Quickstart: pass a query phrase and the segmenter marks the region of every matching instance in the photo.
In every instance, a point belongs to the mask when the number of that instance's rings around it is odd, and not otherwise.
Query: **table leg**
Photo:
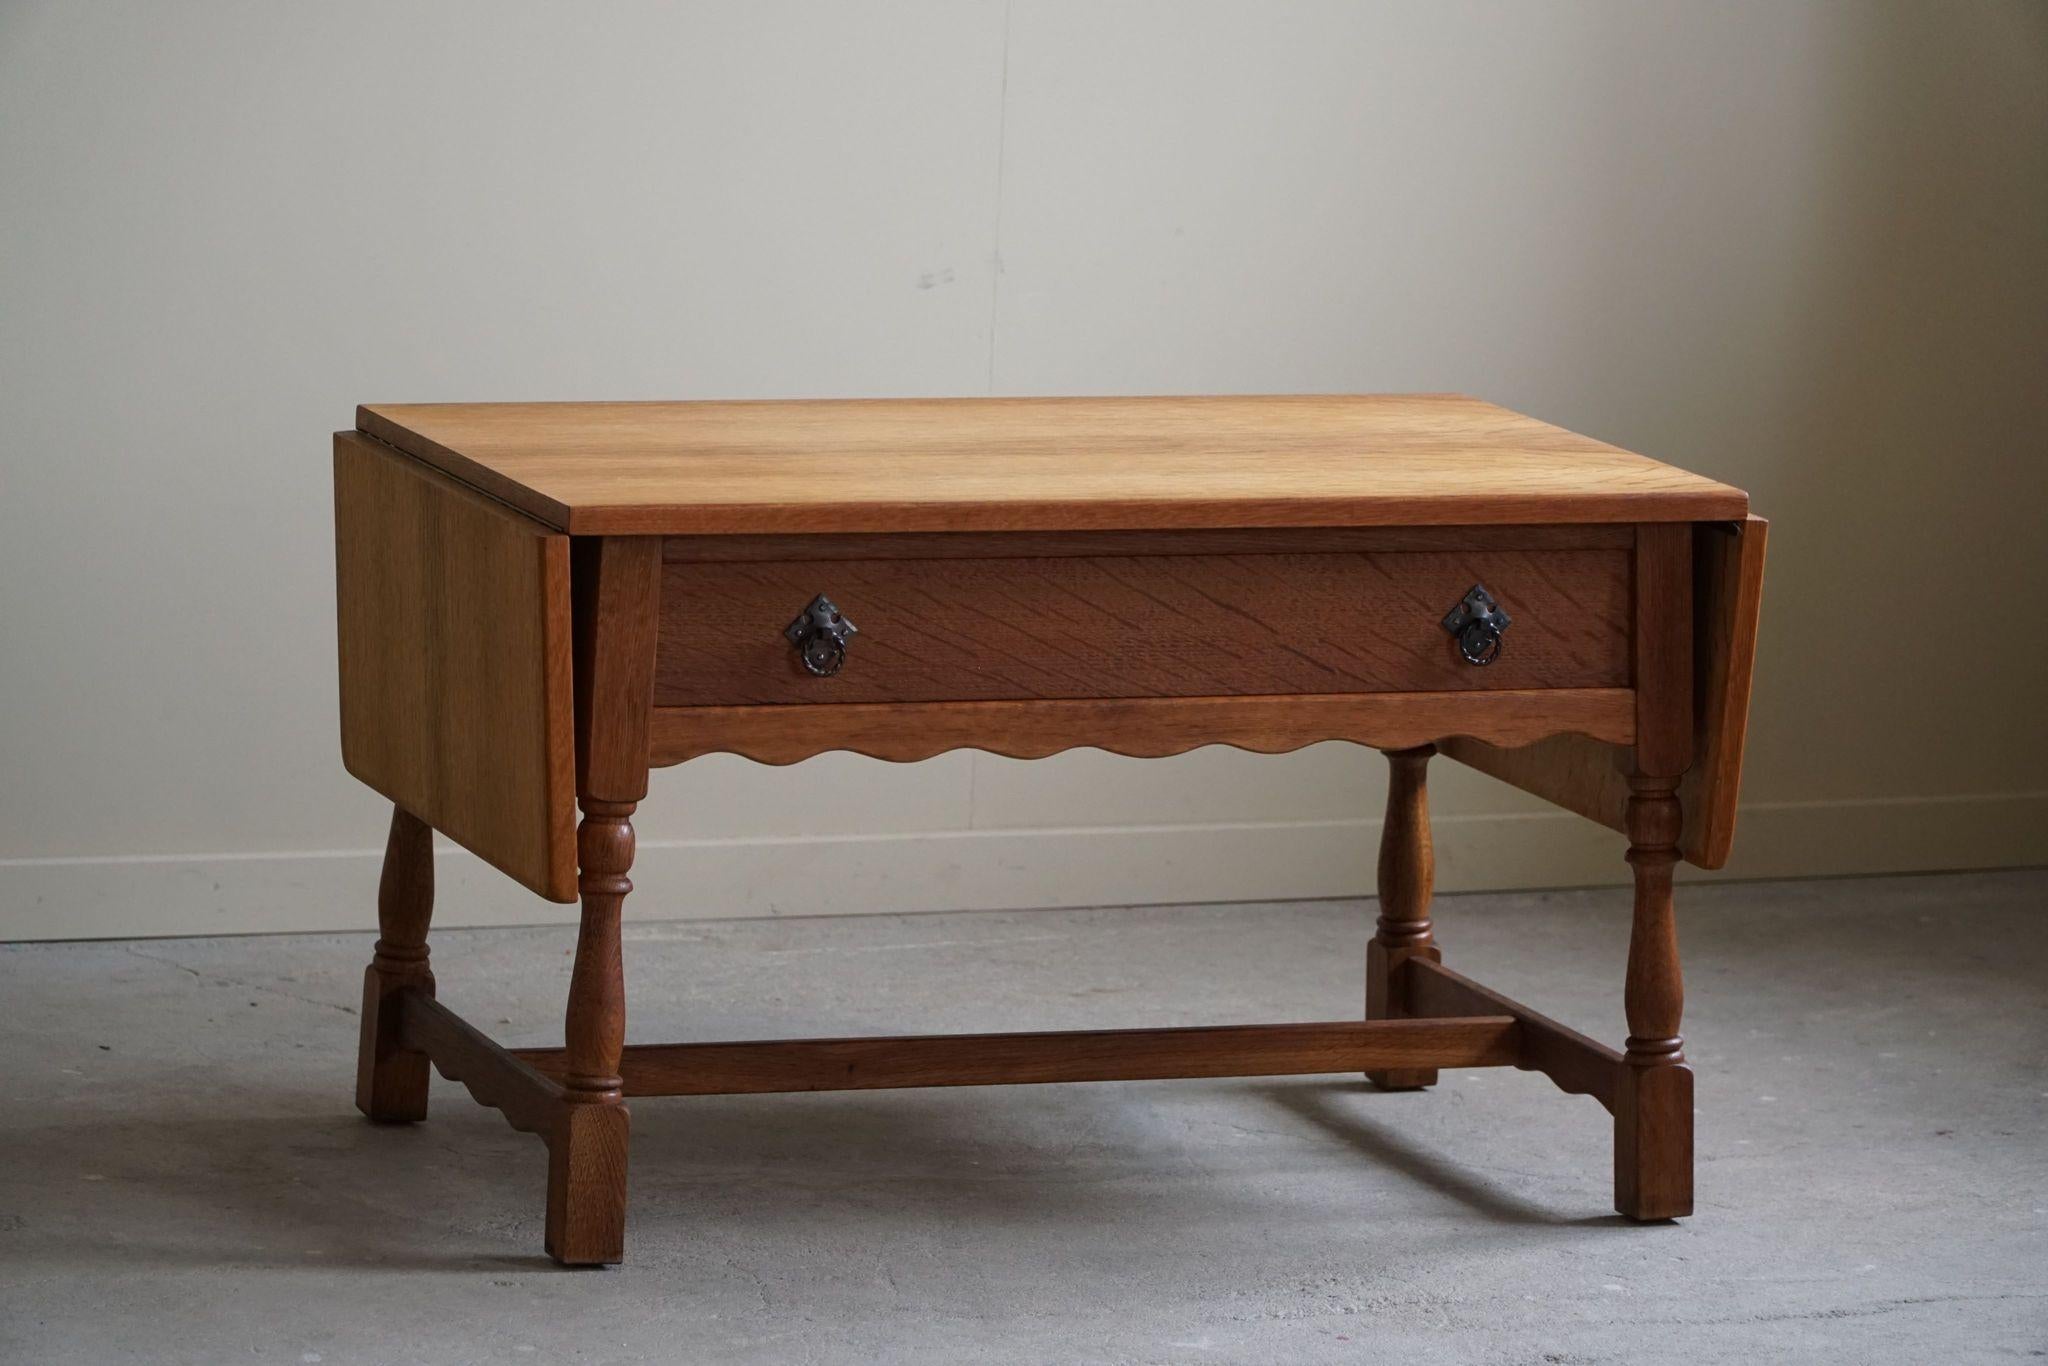
[[[1436,751],[1430,744],[1386,753],[1390,765],[1388,798],[1378,859],[1378,890],[1380,909],[1375,934],[1367,947],[1367,1019],[1399,1019],[1410,1014],[1404,995],[1402,966],[1410,957],[1441,961],[1429,913],[1433,884],[1433,848],[1427,804],[1426,766]],[[1410,1090],[1434,1085],[1439,1077],[1436,1069],[1398,1069],[1366,1073],[1368,1079],[1383,1090]]]
[[[434,893],[431,828],[402,808],[394,807],[379,887],[378,912],[380,935],[365,974],[360,1029],[356,1105],[368,1118],[381,1122],[411,1122],[426,1118],[430,1062],[424,1053],[403,1047],[397,992],[415,986],[432,995],[434,988],[427,943]]]
[[[648,788],[649,728],[661,569],[659,538],[605,538],[581,541],[573,551],[576,661],[575,665],[581,921],[565,1021],[564,1103],[549,1141],[546,1250],[564,1264],[609,1264],[623,1260],[629,1119],[620,1076],[625,1010],[620,921],[636,846],[631,817]]]
[[[636,804],[584,798],[578,837],[582,915],[565,1021],[566,1101],[556,1132],[550,1136],[546,1248],[556,1260],[566,1263],[608,1263],[622,1260],[626,1198],[626,1167],[630,1122],[618,1069],[624,1041],[625,1010],[620,922],[636,842],[630,819]]]
[[[1685,1063],[1680,1032],[1683,996],[1672,888],[1682,810],[1675,791],[1678,779],[1635,775],[1626,816],[1636,891],[1625,990],[1625,1009],[1630,1032],[1614,1109],[1616,1208],[1636,1221],[1680,1218],[1692,1212],[1693,1119],[1693,1074]]]

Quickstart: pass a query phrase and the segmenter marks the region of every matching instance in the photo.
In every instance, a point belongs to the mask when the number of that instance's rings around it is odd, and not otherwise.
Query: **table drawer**
[[[1629,555],[1622,549],[1491,549],[1477,551],[1059,555],[956,558],[858,558],[672,562],[665,566],[655,702],[666,706],[1219,696],[1628,686]],[[1442,620],[1475,584],[1483,584],[1511,618],[1498,658],[1484,667],[1465,662]],[[821,594],[856,625],[838,673],[821,677],[807,671],[785,629]]]

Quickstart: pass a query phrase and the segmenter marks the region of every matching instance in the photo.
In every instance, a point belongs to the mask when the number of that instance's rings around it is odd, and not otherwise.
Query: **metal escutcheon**
[[[1490,664],[1499,656],[1502,646],[1502,633],[1512,623],[1509,615],[1501,610],[1483,585],[1475,584],[1443,619],[1442,626],[1456,641],[1460,654],[1470,664],[1481,667]]]
[[[820,594],[785,628],[784,635],[795,647],[803,667],[814,676],[829,677],[839,672],[845,663],[847,639],[859,632],[855,626],[827,596]]]

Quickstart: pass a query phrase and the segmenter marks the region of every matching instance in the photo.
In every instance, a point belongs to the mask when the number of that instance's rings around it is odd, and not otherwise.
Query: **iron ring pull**
[[[795,646],[801,666],[814,677],[829,677],[838,673],[845,664],[847,640],[859,630],[828,597],[820,593],[785,629],[783,635]]]
[[[1482,585],[1475,584],[1441,622],[1443,629],[1454,637],[1460,654],[1468,664],[1483,667],[1492,663],[1499,657],[1503,644],[1503,633],[1512,621]]]

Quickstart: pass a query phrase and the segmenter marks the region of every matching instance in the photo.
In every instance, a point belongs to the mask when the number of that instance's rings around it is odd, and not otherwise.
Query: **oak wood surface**
[[[1515,1066],[1543,1073],[1565,1093],[1589,1095],[1612,1112],[1623,1066],[1622,1053],[1539,1013],[1432,960],[1411,957],[1403,971],[1405,997],[1411,1018],[1463,1017],[1478,1014],[1509,1014],[1521,1025],[1518,1038],[1520,1057]]]
[[[1510,747],[1568,731],[1624,744],[1634,735],[1634,694],[1629,689],[1553,689],[1524,691],[930,703],[655,708],[651,719],[650,762],[667,766],[711,752],[732,752],[769,764],[786,764],[839,749],[893,761],[915,761],[954,749],[973,748],[1017,758],[1035,758],[1086,745],[1129,756],[1160,757],[1215,743],[1272,754],[1324,741],[1347,740],[1384,749],[1408,748],[1453,735],[1470,735]]]
[[[550,1256],[563,1265],[611,1265],[623,1260],[630,1117],[625,1105],[564,1104],[548,1147],[549,1163],[544,1248]]]
[[[1684,815],[1679,848],[1686,862],[1708,869],[1724,866],[1731,852],[1737,817],[1760,610],[1768,524],[1754,515],[1742,523],[1701,525],[1694,532],[1694,760],[1677,789]],[[1632,754],[1627,747],[1567,734],[1510,749],[1468,738],[1449,739],[1442,750],[1450,757],[1618,831],[1624,831]]]
[[[464,1086],[478,1103],[499,1111],[513,1129],[551,1139],[565,1103],[562,1083],[521,1061],[424,990],[413,988],[398,993],[403,1043],[428,1057],[443,1076]]]
[[[1637,732],[1625,822],[1635,886],[1623,1004],[1629,1029],[1615,1104],[1615,1199],[1617,1211],[1634,1220],[1682,1218],[1693,1211],[1693,1077],[1685,1062],[1681,1032],[1683,989],[1672,882],[1684,820],[1677,787],[1693,758],[1693,557],[1691,540],[1680,527],[1640,526],[1636,594],[1636,660]]]
[[[337,433],[334,446],[340,710],[343,759],[350,774],[549,900],[573,900],[575,883],[569,539],[433,470],[354,433]]]
[[[1366,1017],[1372,1020],[1410,1017],[1405,964],[1415,958],[1439,961],[1430,914],[1434,874],[1434,852],[1427,797],[1427,764],[1436,751],[1433,744],[1388,752],[1389,783],[1377,865],[1378,918],[1366,955]],[[1395,1091],[1433,1086],[1438,1078],[1435,1068],[1368,1071],[1368,1079],[1381,1089]]]
[[[1745,523],[1697,527],[1695,539],[1695,741],[1692,765],[1682,779],[1678,795],[1684,812],[1680,848],[1685,859],[1704,868],[1722,868],[1731,853],[1737,817],[1758,634],[1768,526],[1762,517],[1749,517]]]
[[[548,1168],[544,1244],[549,1255],[564,1265],[603,1265],[622,1261],[629,1115],[625,1105],[578,1103],[570,1087],[515,1056],[419,987],[408,987],[397,993],[404,1045],[429,1059],[443,1076],[464,1086],[476,1102],[498,1111],[513,1129],[541,1136],[548,1149]]]
[[[616,1102],[620,1094],[616,1060],[624,1041],[625,1011],[621,925],[623,902],[632,889],[629,873],[637,840],[630,819],[636,804],[584,797],[578,835],[582,910],[565,1015],[565,1035],[574,1067],[565,1077],[572,1101],[596,1103]]]
[[[1659,1220],[1683,1217],[1692,1213],[1693,1167],[1693,1077],[1685,1062],[1681,1032],[1683,989],[1672,882],[1682,815],[1676,796],[1677,775],[1632,772],[1627,821],[1635,889],[1624,998],[1629,1031],[1615,1099],[1615,1198],[1617,1211],[1634,1220]]]
[[[664,1096],[1326,1073],[1404,1066],[1478,1067],[1513,1064],[1518,1055],[1513,1018],[1499,1015],[1455,1020],[1330,1022],[1121,1030],[783,1040],[630,1046],[622,1056],[622,1075],[629,1096]],[[561,1050],[520,1049],[512,1055],[547,1075],[568,1065]]]
[[[435,891],[431,829],[405,809],[394,806],[377,894],[379,933],[365,976],[360,1024],[356,1105],[368,1118],[380,1122],[413,1122],[426,1118],[429,1080],[427,1056],[404,1043],[399,994],[411,988],[431,997],[436,990],[427,943]]]
[[[578,542],[575,557],[575,688],[576,774],[579,793],[610,801],[636,802],[646,795],[648,706],[656,654],[661,585],[660,542],[653,538],[615,537]]]
[[[982,559],[1136,555],[1232,555],[1288,553],[1527,550],[1634,550],[1635,527],[1621,524],[1564,524],[1556,525],[1330,527],[1132,531],[942,533],[697,535],[664,537],[663,558],[670,563],[776,560]]]
[[[1639,525],[1634,580],[1633,674],[1637,705],[1634,765],[1639,772],[1677,777],[1692,763],[1693,725],[1693,648],[1694,644],[1692,528],[1680,524]]]
[[[565,1264],[607,1264],[623,1259],[629,1119],[618,1070],[626,1023],[621,919],[637,842],[630,818],[647,790],[650,703],[659,594],[660,544],[654,538],[612,537],[579,543],[575,567],[576,722],[578,797],[582,818],[577,831],[581,915],[565,1014],[565,1115],[550,1148],[545,1244],[551,1256]]]
[[[1741,517],[1748,509],[1741,491],[1470,397],[1455,395],[1293,395],[1213,397],[841,400],[726,402],[368,405],[358,409],[358,428],[434,464],[550,524],[578,535],[1123,529],[1681,521]]]
[[[1624,551],[1525,551],[1050,557],[983,559],[671,563],[665,566],[656,702],[663,706],[947,701],[1622,687],[1629,683],[1629,559]],[[782,629],[821,591],[858,626],[840,673],[822,678],[807,673]],[[1485,668],[1465,662],[1440,621],[1475,583],[1483,583],[1513,617],[1500,658]]]

